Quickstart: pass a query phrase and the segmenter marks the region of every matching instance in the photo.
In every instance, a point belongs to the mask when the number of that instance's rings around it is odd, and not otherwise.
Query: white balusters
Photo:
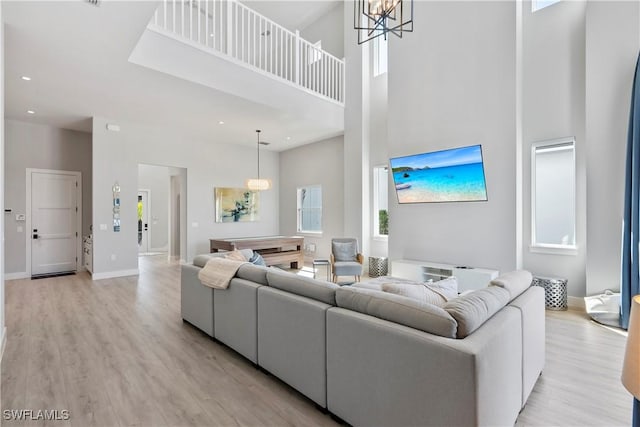
[[[335,57],[300,37],[299,31],[292,32],[256,12],[235,0],[163,0],[151,19],[149,26],[156,30],[161,30],[200,46],[228,55],[245,64],[267,74],[287,81],[304,89],[340,103],[344,103],[344,61]]]

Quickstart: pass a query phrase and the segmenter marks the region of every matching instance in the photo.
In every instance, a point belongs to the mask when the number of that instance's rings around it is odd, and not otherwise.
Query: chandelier
[[[401,38],[403,32],[413,32],[413,0],[354,0],[354,29],[358,30],[358,44],[362,44],[377,37],[384,36],[386,41],[387,33],[392,33]]]
[[[246,180],[246,187],[250,190],[254,191],[258,191],[269,190],[271,187],[271,181],[267,179],[260,179],[260,145],[268,145],[269,143],[260,141],[260,136],[261,130],[256,130],[257,136],[257,178],[250,178]]]

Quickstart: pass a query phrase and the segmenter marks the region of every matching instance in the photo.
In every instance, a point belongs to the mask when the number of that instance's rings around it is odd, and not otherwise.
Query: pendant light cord
[[[257,136],[257,156],[258,176],[258,181],[260,181],[260,134],[261,130],[256,130]]]

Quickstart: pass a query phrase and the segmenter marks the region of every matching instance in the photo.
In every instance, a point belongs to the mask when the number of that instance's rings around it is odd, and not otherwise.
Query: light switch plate
[[[99,227],[100,231],[107,231],[107,224],[100,224]]]

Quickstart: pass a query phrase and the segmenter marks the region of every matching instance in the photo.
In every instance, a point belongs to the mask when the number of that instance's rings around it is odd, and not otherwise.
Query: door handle
[[[33,239],[36,240],[38,239],[38,234],[33,234]]]

